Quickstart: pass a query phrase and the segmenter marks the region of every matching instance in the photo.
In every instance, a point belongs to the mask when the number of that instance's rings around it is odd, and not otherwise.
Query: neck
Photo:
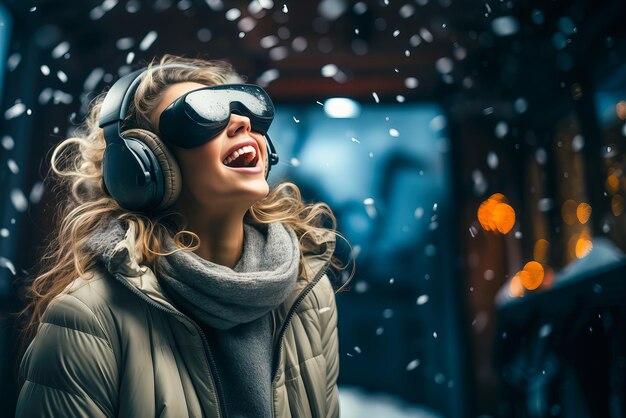
[[[236,265],[242,255],[244,238],[243,221],[244,216],[249,206],[244,207],[240,205],[236,207],[224,204],[217,204],[209,208],[205,206],[193,205],[177,205],[174,209],[181,214],[186,222],[186,229],[197,234],[200,240],[200,246],[193,252],[203,259],[232,268]]]
[[[203,259],[211,261],[218,264],[233,268],[242,255],[243,245],[243,218],[234,219],[233,218],[213,223],[213,219],[208,222],[204,222],[196,223],[194,220],[189,222],[189,229],[197,234],[200,239],[200,246],[194,252]]]

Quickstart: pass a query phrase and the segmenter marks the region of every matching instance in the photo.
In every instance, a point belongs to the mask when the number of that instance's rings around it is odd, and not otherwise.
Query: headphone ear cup
[[[180,194],[182,182],[182,177],[179,165],[175,157],[160,138],[155,133],[143,129],[133,128],[123,132],[121,136],[139,140],[147,146],[153,153],[157,159],[162,169],[164,181],[164,191],[162,200],[152,209],[157,210],[162,210],[174,203]]]

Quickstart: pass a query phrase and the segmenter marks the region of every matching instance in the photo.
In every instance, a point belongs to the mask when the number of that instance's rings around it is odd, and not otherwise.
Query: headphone
[[[102,168],[105,193],[112,197],[124,208],[130,210],[162,210],[174,203],[181,192],[182,176],[177,160],[161,139],[154,133],[144,129],[134,128],[121,132],[121,124],[125,117],[132,99],[141,81],[143,75],[149,68],[144,67],[120,78],[108,91],[102,104],[99,119],[99,125],[103,130],[106,147],[104,154]],[[272,166],[278,163],[278,156],[268,135],[264,135],[270,160],[265,162],[265,178],[267,179]],[[164,64],[159,68],[200,68],[196,66],[184,64]]]

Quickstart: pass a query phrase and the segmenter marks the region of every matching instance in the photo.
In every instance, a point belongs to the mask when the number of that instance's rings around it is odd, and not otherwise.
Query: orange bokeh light
[[[498,232],[505,234],[511,230],[515,223],[515,211],[507,202],[506,197],[500,193],[495,193],[486,200],[482,202],[478,209],[477,216],[480,223],[484,230]]]
[[[523,296],[525,291],[518,274],[516,274],[511,280],[509,284],[509,292],[510,296],[515,297],[521,297]]]
[[[575,254],[577,258],[582,258],[586,256],[591,251],[593,247],[588,230],[584,230],[576,241],[575,248]]]
[[[591,214],[592,210],[591,206],[588,204],[584,202],[582,202],[577,206],[576,213],[578,220],[583,224],[585,224],[588,220]]]
[[[613,174],[612,174],[607,177],[606,184],[606,189],[612,194],[616,193],[619,189],[619,180],[617,176]]]
[[[511,206],[506,203],[498,203],[495,207],[493,213],[493,217],[495,225],[496,223],[497,230],[503,234],[509,233],[515,222],[515,212]]]
[[[543,281],[544,277],[544,270],[542,265],[538,262],[534,261],[529,261],[531,262],[526,263],[522,271],[518,273],[520,277],[521,281],[525,288],[529,290],[533,290],[539,287]]]

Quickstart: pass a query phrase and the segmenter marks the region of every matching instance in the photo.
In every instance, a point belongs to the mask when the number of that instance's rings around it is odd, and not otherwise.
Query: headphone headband
[[[142,74],[148,71],[148,66],[134,71],[120,78],[109,90],[102,104],[99,122],[99,126],[104,129],[105,135],[105,140],[107,144],[111,142],[121,142],[121,123],[125,118],[132,99],[142,79]],[[184,64],[167,64],[157,67],[153,67],[150,71],[154,71],[158,68],[199,68],[195,66]],[[111,134],[114,130],[118,135]],[[112,129],[113,126],[117,126],[117,129]]]

